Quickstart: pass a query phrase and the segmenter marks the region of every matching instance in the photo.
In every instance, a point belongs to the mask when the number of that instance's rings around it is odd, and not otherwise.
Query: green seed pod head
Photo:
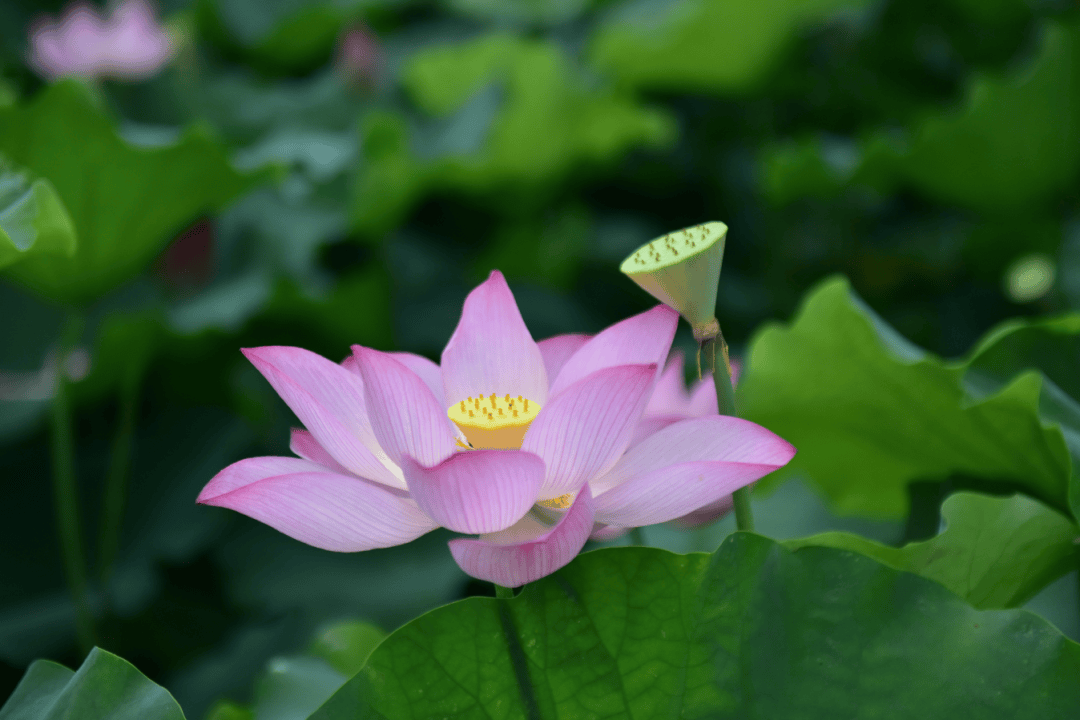
[[[620,270],[657,299],[677,310],[696,330],[703,327],[714,320],[718,284],[726,238],[727,227],[724,223],[713,221],[669,233],[641,246],[621,263]]]

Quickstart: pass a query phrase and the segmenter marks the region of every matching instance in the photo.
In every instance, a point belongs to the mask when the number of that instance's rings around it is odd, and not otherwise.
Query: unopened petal
[[[406,455],[402,459],[402,467],[412,496],[423,511],[442,526],[458,532],[473,534],[490,533],[506,529],[522,518],[533,505],[544,476],[544,462],[534,454],[513,450],[475,450],[455,453],[440,464],[430,468],[423,467]]]
[[[599,370],[615,366],[635,364],[662,364],[669,352],[679,317],[676,311],[665,305],[659,305],[649,310],[621,321],[607,328],[582,345],[563,365],[558,376],[551,380],[551,396],[556,395],[567,387]]]
[[[592,336],[585,334],[577,334],[572,333],[554,336],[537,342],[543,358],[549,383],[554,380],[567,360],[589,340]]]
[[[437,465],[453,453],[454,443],[445,408],[440,406],[434,395],[421,378],[390,354],[355,345],[353,349],[363,382],[367,403],[371,416],[372,428],[380,445],[394,462],[400,465],[405,454],[427,467]]]
[[[659,376],[645,411],[646,415],[682,415],[689,418],[690,397],[686,389],[684,374],[684,362],[682,350],[675,350],[671,354],[666,367]]]
[[[539,455],[546,465],[545,483],[540,492],[542,498],[552,498],[578,490],[585,482],[607,471],[627,448],[644,409],[656,370],[656,365],[626,365],[603,369],[576,383],[552,398],[531,425],[523,440],[522,449]]]
[[[539,348],[526,327],[512,294],[502,274],[497,270],[492,272],[487,280],[472,291],[465,300],[461,318],[442,354],[441,364],[446,401],[453,403],[482,394],[523,396],[543,405],[548,398],[548,380],[543,358]]]
[[[456,539],[449,542],[452,555],[460,567],[471,576],[507,587],[517,587],[544,577],[565,566],[581,551],[593,528],[594,508],[588,488],[584,488],[568,511],[562,516],[554,527],[534,537],[521,541],[513,529],[479,539]],[[512,544],[503,544],[502,540],[510,540]]]
[[[692,417],[700,417],[719,414],[715,383],[710,372],[702,380],[695,382],[691,391],[688,409],[688,415]]]
[[[404,487],[404,483],[390,468],[373,432],[366,407],[363,383],[359,376],[312,352],[296,347],[271,346],[243,349],[244,354],[266,378],[321,446],[344,467],[354,474],[396,487]]]
[[[296,458],[263,458],[245,459],[224,469],[206,487],[197,499],[200,503],[233,509],[268,525],[297,540],[322,549],[341,552],[353,552],[402,544],[410,541],[434,528],[436,524],[428,518],[405,496],[379,484],[327,471],[308,461]]]

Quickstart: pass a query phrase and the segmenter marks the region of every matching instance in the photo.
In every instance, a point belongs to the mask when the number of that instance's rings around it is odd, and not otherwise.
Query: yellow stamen
[[[564,509],[570,507],[574,500],[576,493],[568,493],[546,500],[541,500],[537,501],[537,504],[543,507],[558,509]]]

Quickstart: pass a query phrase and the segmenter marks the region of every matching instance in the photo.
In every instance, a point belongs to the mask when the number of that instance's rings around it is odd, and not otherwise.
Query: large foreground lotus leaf
[[[76,234],[71,218],[52,185],[47,179],[29,177],[27,173],[6,167],[0,157],[0,269],[37,254],[72,256],[76,248]]]
[[[711,91],[740,91],[752,86],[780,59],[780,55],[800,27],[826,17],[840,9],[870,4],[862,0],[760,0],[750,3],[733,0],[634,0],[614,7],[591,40],[590,55],[592,64],[628,84],[656,89]]]
[[[909,507],[908,484],[915,481],[935,481],[962,474],[975,482],[1008,483],[1065,514],[1080,514],[1080,478],[1076,477],[1060,414],[1043,414],[1049,384],[1041,371],[1025,370],[991,393],[973,393],[965,384],[966,362],[948,363],[911,345],[855,297],[845,279],[833,278],[813,289],[791,326],[768,325],[751,341],[747,374],[740,384],[741,413],[791,441],[799,450],[790,468],[804,472],[833,502],[839,512],[885,518],[903,518]]]
[[[72,80],[46,88],[29,104],[0,110],[0,152],[35,175],[49,180],[72,217],[79,241],[74,256],[50,256],[29,257],[6,270],[17,282],[58,301],[88,301],[137,274],[172,237],[201,213],[219,208],[266,175],[262,173],[239,174],[230,164],[224,148],[200,130],[190,130],[172,142],[138,145],[120,136],[112,119],[97,105],[86,88]]]
[[[39,659],[32,664],[7,702],[0,710],[0,720],[185,720],[180,707],[168,691],[148,679],[127,661],[96,647],[87,657],[82,666],[74,672],[54,662]]]
[[[1002,498],[964,492],[952,495],[943,503],[941,511],[947,527],[941,534],[927,541],[910,543],[901,548],[891,547],[851,533],[831,532],[786,542],[786,546],[793,549],[810,546],[822,546],[851,550],[871,557],[891,567],[916,573],[936,581],[963,597],[975,607],[988,609],[1019,606],[1048,584],[1075,566],[1076,541],[1080,536],[1080,528],[1061,514],[1030,498],[1020,495]]]
[[[434,610],[394,632],[374,651],[365,667],[312,716],[310,720],[412,719],[440,717],[544,720],[548,718],[804,718],[1031,718],[1070,717],[1080,706],[1080,647],[1027,611],[978,611],[936,584],[846,551],[813,547],[792,552],[764,537],[738,532],[713,554],[678,555],[652,548],[614,548],[583,554],[566,568],[530,586],[512,600],[472,598]]]

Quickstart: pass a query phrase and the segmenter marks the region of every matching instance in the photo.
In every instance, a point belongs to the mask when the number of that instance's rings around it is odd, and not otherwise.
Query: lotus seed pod
[[[671,232],[642,245],[621,264],[620,270],[657,299],[677,310],[697,332],[715,321],[715,305],[726,237],[727,227],[724,223],[714,221]]]

